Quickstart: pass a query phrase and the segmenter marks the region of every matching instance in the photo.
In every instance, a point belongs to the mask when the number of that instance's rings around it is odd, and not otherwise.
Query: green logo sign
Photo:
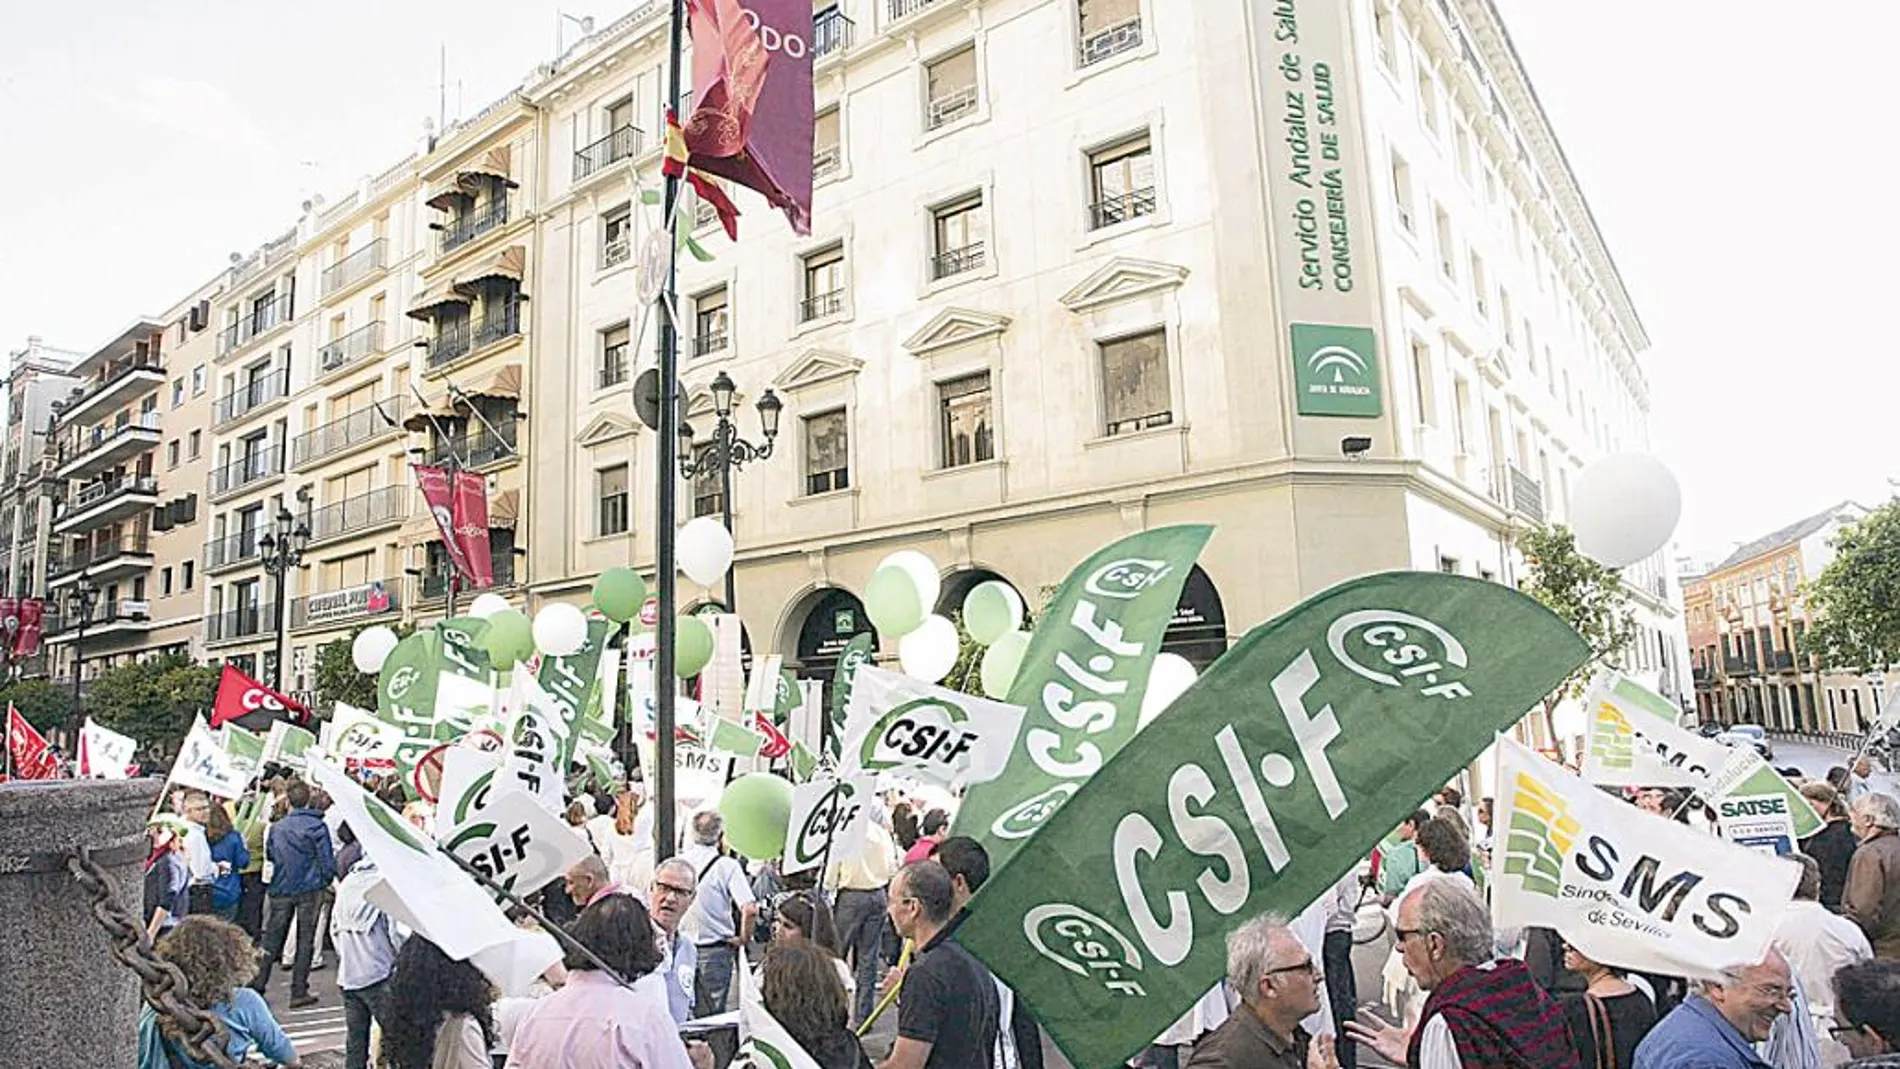
[[[1633,728],[1627,719],[1613,707],[1606,703],[1599,706],[1593,724],[1593,733],[1590,743],[1591,753],[1608,768],[1630,770],[1634,764]]]
[[[1368,328],[1296,323],[1290,327],[1298,414],[1316,416],[1377,417],[1381,412],[1376,332]]]
[[[1505,844],[1504,872],[1521,878],[1523,890],[1555,899],[1560,894],[1565,854],[1575,841],[1580,825],[1562,796],[1528,774],[1520,772],[1516,781],[1511,821]]]
[[[976,737],[958,729],[970,716],[961,707],[939,699],[927,697],[906,702],[883,715],[866,735],[861,747],[860,766],[867,771],[882,771],[907,763],[906,759],[951,764],[968,752],[975,743]]]
[[[754,1035],[741,1046],[735,1054],[731,1064],[732,1069],[792,1069],[791,1059],[774,1045]]]

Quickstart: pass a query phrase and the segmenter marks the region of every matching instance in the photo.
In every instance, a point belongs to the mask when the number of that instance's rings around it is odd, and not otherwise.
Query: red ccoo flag
[[[19,780],[52,779],[57,773],[57,763],[45,738],[26,721],[10,702],[7,711],[7,760],[11,778]]]
[[[810,234],[813,124],[813,11],[807,0],[752,0],[748,9],[735,0],[688,0],[694,63],[695,107],[685,123],[684,140],[690,167],[755,190],[786,214],[797,234]]]
[[[310,714],[303,705],[257,682],[227,662],[223,669],[209,726],[214,729],[228,722],[234,722],[245,729],[261,733],[269,731],[272,722],[280,719],[299,724],[308,723]]]

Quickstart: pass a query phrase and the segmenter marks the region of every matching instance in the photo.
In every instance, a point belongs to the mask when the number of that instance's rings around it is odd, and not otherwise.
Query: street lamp
[[[772,389],[767,388],[757,403],[764,443],[756,445],[741,438],[732,419],[737,384],[722,370],[711,384],[716,419],[711,450],[702,457],[695,457],[695,432],[683,419],[679,424],[680,468],[682,478],[689,479],[717,470],[721,481],[722,522],[728,531],[732,532],[732,472],[750,461],[769,459],[779,432],[783,404]],[[725,611],[736,614],[735,571],[729,568],[726,578]]]
[[[81,715],[81,687],[83,656],[83,644],[87,624],[102,592],[82,574],[68,594],[67,608],[76,620],[77,626],[73,649],[72,690],[73,703],[72,726],[75,734],[79,728]]]
[[[258,542],[263,564],[274,580],[276,659],[273,686],[279,693],[284,693],[287,631],[286,590],[288,572],[301,563],[304,551],[310,539],[308,524],[298,520],[289,509],[280,506],[274,530],[263,535]]]

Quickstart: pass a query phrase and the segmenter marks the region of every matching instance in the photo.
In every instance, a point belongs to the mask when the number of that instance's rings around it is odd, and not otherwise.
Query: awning
[[[459,292],[467,294],[477,290],[482,281],[492,278],[507,279],[519,284],[524,276],[527,252],[525,246],[513,245],[501,250],[458,276],[453,287]]]
[[[406,547],[424,544],[442,539],[440,529],[430,512],[424,509],[401,527],[397,534],[398,545]]]
[[[513,184],[511,177],[511,149],[505,144],[489,149],[472,163],[459,169],[461,174],[485,175]]]
[[[409,414],[402,424],[407,431],[429,431],[432,426],[432,421],[457,420],[466,418],[463,414],[457,411],[450,396],[446,395],[438,401],[426,404]]]
[[[517,524],[520,506],[520,490],[507,490],[499,493],[489,501],[489,528],[494,529],[514,529]]]
[[[441,211],[451,211],[461,202],[474,201],[476,192],[465,184],[461,176],[457,175],[446,181],[425,200],[425,204],[434,209]]]
[[[502,366],[483,381],[472,387],[457,391],[467,398],[483,397],[515,400],[521,398],[522,390],[523,370],[521,364],[515,363]]]
[[[470,298],[457,291],[450,280],[443,280],[428,288],[412,302],[406,310],[408,316],[419,319],[431,319],[437,309],[444,305],[451,304],[467,305],[471,303]]]

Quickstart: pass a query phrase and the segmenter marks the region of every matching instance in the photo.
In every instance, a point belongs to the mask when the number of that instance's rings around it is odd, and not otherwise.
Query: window
[[[804,292],[800,310],[800,322],[809,322],[840,313],[842,309],[846,284],[844,251],[841,244],[807,255],[803,260]]]
[[[1140,46],[1142,39],[1139,0],[1078,0],[1080,65],[1087,66]]]
[[[1391,159],[1392,177],[1395,203],[1400,224],[1407,232],[1416,233],[1414,218],[1414,205],[1412,179],[1409,165],[1398,153],[1393,153]]]
[[[1470,255],[1470,279],[1475,309],[1480,317],[1486,317],[1489,311],[1488,300],[1488,283],[1483,258],[1474,250]]]
[[[706,443],[695,447],[693,451],[695,470],[692,489],[693,495],[693,514],[695,518],[707,516],[721,516],[725,508],[725,469],[718,464],[717,445]]]
[[[806,494],[813,495],[847,489],[849,484],[848,437],[849,432],[848,415],[844,408],[808,417],[804,421]]]
[[[926,68],[926,105],[925,128],[934,130],[974,114],[977,108],[976,52],[973,45],[931,62]]]
[[[1435,224],[1436,244],[1441,263],[1441,270],[1446,278],[1455,280],[1456,276],[1454,257],[1454,244],[1451,221],[1447,212],[1442,208],[1435,208]]]
[[[813,178],[823,177],[838,170],[842,167],[840,109],[835,105],[818,113],[814,118],[813,147]]]
[[[1458,574],[1460,570],[1460,565],[1457,559],[1449,556],[1441,555],[1438,562],[1438,570],[1443,573],[1450,574]]]
[[[1431,73],[1426,68],[1424,59],[1421,55],[1417,79],[1418,104],[1421,121],[1428,132],[1436,134],[1439,128],[1438,123],[1437,91]]]
[[[195,561],[187,560],[182,563],[182,586],[184,591],[188,592],[193,589],[195,578]]]
[[[1396,61],[1397,41],[1391,9],[1383,1],[1374,4],[1374,23],[1377,57],[1381,65],[1389,71],[1395,71],[1397,67]]]
[[[1100,229],[1154,213],[1156,206],[1155,176],[1149,134],[1144,134],[1092,152],[1089,157],[1091,190],[1090,229]]]
[[[1471,135],[1469,129],[1461,123],[1455,130],[1454,139],[1457,168],[1461,179],[1468,185],[1473,183],[1475,176]]]
[[[202,452],[202,430],[192,430],[188,437],[188,454],[191,459],[198,459]]]
[[[1429,345],[1420,341],[1413,341],[1412,346],[1415,415],[1422,426],[1436,426],[1437,414],[1432,354]]]
[[[628,324],[622,323],[600,333],[600,363],[598,369],[598,385],[602,390],[625,382],[628,376],[628,351],[630,336]]]
[[[1111,436],[1172,424],[1171,395],[1167,368],[1164,330],[1155,330],[1104,343],[1099,346],[1102,368],[1105,434]]]
[[[932,212],[933,240],[932,279],[941,279],[981,268],[984,264],[986,228],[981,192],[963,197]]]
[[[207,384],[207,371],[206,366],[201,364],[194,367],[191,373],[191,392],[194,397],[201,395],[205,391]]]
[[[607,107],[605,112],[606,130],[610,134],[633,126],[634,100],[629,96]]]
[[[722,286],[705,292],[694,298],[695,322],[694,355],[701,356],[726,349],[728,343],[729,309],[727,288]]]
[[[598,475],[598,532],[602,537],[626,534],[629,528],[629,470],[627,465],[623,464],[599,470]]]
[[[170,597],[173,593],[174,570],[171,566],[161,568],[160,581],[161,597]]]
[[[179,467],[181,451],[181,441],[174,439],[167,443],[167,462],[169,470]]]
[[[992,411],[990,375],[985,372],[941,383],[938,387],[942,443],[941,462],[943,467],[952,468],[994,460],[994,424]]]
[[[1513,315],[1513,309],[1511,296],[1508,291],[1500,289],[1499,304],[1506,343],[1516,345],[1516,321]]]
[[[185,399],[185,380],[182,376],[173,380],[172,386],[171,405],[173,409],[181,407]]]
[[[603,214],[599,263],[602,270],[627,261],[631,257],[632,222],[630,205],[622,205]]]

